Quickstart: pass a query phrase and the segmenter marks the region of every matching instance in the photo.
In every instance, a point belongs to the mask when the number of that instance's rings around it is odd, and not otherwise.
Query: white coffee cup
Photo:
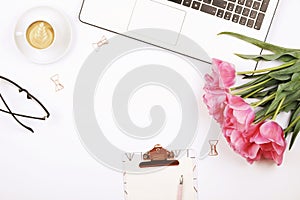
[[[55,9],[50,7],[44,6],[36,7],[29,10],[22,15],[16,25],[15,32],[15,41],[20,51],[28,58],[32,61],[39,64],[46,64],[54,62],[61,58],[66,53],[69,48],[71,41],[71,26],[68,20],[62,13]]]

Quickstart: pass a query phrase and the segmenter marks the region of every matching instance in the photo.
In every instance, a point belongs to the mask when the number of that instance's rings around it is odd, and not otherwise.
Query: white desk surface
[[[91,51],[91,43],[97,41],[103,34],[110,38],[113,34],[79,23],[78,14],[82,0],[13,0],[7,1],[1,0],[0,39],[0,74],[10,78],[23,85],[39,98],[51,111],[52,117],[45,122],[39,123],[35,122],[29,123],[39,134],[30,134],[16,124],[14,120],[0,115],[0,200],[116,200],[123,199],[122,175],[103,166],[94,160],[82,146],[75,130],[73,120],[72,102],[73,88],[77,74],[83,62]],[[258,162],[252,165],[248,164],[245,160],[231,150],[223,138],[218,145],[219,157],[202,160],[199,169],[199,195],[201,200],[248,200],[257,199],[280,200],[285,199],[296,200],[300,198],[299,182],[300,172],[300,140],[297,141],[292,151],[286,152],[282,166],[278,167],[268,162]],[[20,15],[28,9],[39,5],[54,6],[64,11],[71,21],[73,32],[73,39],[71,49],[62,59],[55,63],[41,66],[30,62],[18,51],[14,42],[13,35],[14,27]],[[299,38],[300,32],[298,25],[300,1],[296,0],[282,0],[269,38],[272,42],[287,46],[300,48],[300,42]],[[58,72],[65,87],[63,91],[55,93],[50,77]]]

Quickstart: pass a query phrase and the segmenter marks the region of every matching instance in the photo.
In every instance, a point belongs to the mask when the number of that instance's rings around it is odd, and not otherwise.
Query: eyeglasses
[[[20,125],[33,133],[34,133],[33,129],[28,126],[24,125],[17,117],[27,118],[31,119],[40,120],[45,120],[50,117],[50,114],[43,104],[36,98],[30,93],[19,85],[13,81],[5,77],[1,76],[0,75],[0,80],[4,81],[11,85],[18,90],[19,93],[25,93],[28,100],[32,100],[38,104],[43,110],[44,113],[45,111],[45,115],[43,117],[39,117],[22,114],[18,113],[12,112],[11,108],[9,107],[3,96],[0,91],[0,98],[2,101],[7,110],[1,109],[0,108],[0,112],[8,114],[10,114]]]

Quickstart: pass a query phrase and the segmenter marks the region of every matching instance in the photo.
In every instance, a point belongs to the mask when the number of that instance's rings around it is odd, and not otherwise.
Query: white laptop
[[[136,39],[195,58],[202,60],[201,56],[191,48],[181,42],[182,35],[186,36],[202,47],[208,54],[211,58],[213,57],[229,61],[235,64],[242,69],[254,67],[257,63],[242,60],[233,54],[235,53],[258,54],[262,50],[239,40],[226,36],[217,36],[217,34],[223,31],[228,31],[235,32],[256,38],[262,40],[266,40],[279,0],[176,0],[111,0],[107,1],[103,0],[84,0],[82,6],[79,16],[80,21],[87,24]],[[168,34],[162,34],[153,30],[162,30],[169,30]],[[137,30],[151,30],[142,32]]]

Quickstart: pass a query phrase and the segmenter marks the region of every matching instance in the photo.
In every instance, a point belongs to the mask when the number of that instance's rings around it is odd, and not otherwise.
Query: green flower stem
[[[271,77],[267,75],[269,74],[265,74],[261,75],[255,75],[247,76],[249,75],[244,75],[244,79],[245,78],[255,79],[241,85],[234,87],[229,88],[233,91],[234,90],[240,89],[256,84],[269,78]]]
[[[262,88],[264,87],[260,88],[247,95],[244,97],[245,99],[249,98],[253,95],[259,92],[265,88]]]
[[[276,67],[274,67],[263,69],[250,71],[238,72],[237,71],[237,75],[243,75],[250,74],[261,73],[273,71],[281,69],[294,65],[297,61],[298,60],[292,60],[292,61],[285,63]]]
[[[275,112],[273,112],[271,113],[270,113],[264,117],[262,118],[256,119],[255,122],[256,123],[262,122],[266,120],[266,119],[270,119],[269,118],[274,115],[272,114]]]
[[[287,133],[296,123],[300,120],[300,116],[299,116],[291,123],[290,124],[285,130],[284,132]]]
[[[244,92],[257,87],[262,85],[273,79],[274,78],[270,78],[266,80],[251,86],[243,89],[236,92],[231,93],[234,95],[238,95]],[[231,90],[233,90],[232,88]]]
[[[274,115],[273,116],[272,120],[274,120],[275,121],[278,114],[279,113],[281,108],[282,108],[283,102],[285,101],[285,97],[283,97],[283,98],[280,102],[276,110]]]
[[[264,103],[275,98],[276,94],[277,93],[273,93],[273,94],[257,102],[251,104],[251,106],[255,107],[254,108],[259,106]]]

